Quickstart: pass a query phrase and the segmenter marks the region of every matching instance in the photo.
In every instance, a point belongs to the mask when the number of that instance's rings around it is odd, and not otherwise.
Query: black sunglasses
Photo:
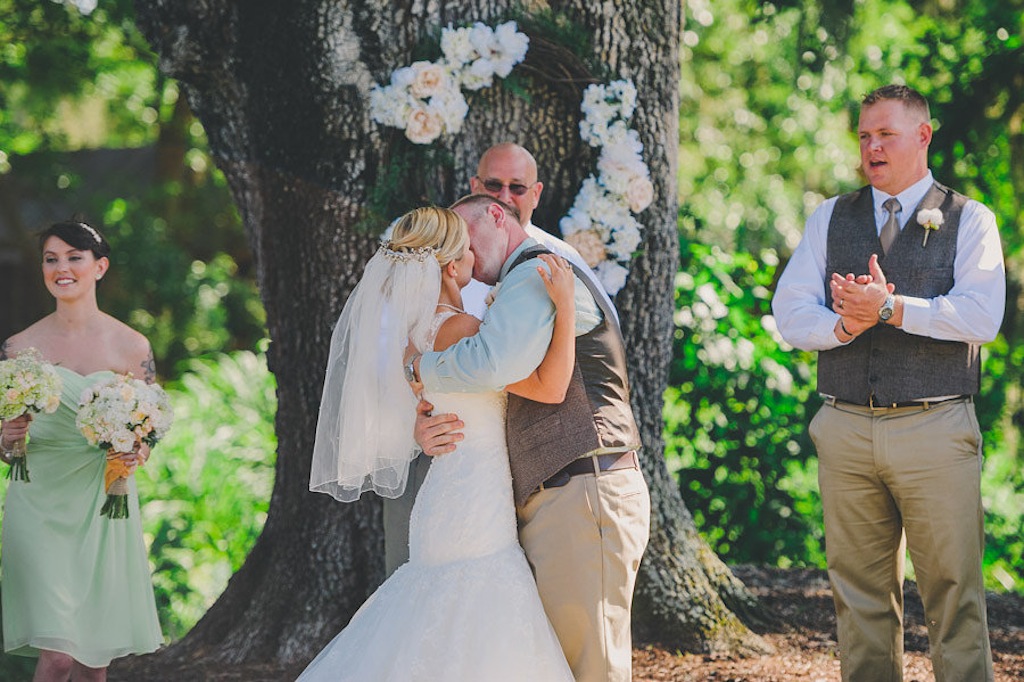
[[[483,186],[488,193],[497,194],[501,192],[503,188],[507,186],[511,194],[518,196],[523,196],[533,185],[528,186],[520,183],[512,183],[506,184],[494,179],[488,179],[486,180],[481,180]]]

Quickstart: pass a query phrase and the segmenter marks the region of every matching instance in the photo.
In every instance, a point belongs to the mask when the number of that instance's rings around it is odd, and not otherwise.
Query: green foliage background
[[[985,437],[986,573],[990,588],[1024,591],[1024,482],[1020,428],[1024,421],[1021,281],[1024,162],[1024,12],[1019,1],[791,0],[688,0],[682,40],[679,167],[681,268],[675,282],[676,329],[665,411],[666,460],[703,535],[727,561],[822,566],[823,554],[815,460],[805,427],[819,404],[814,389],[814,356],[789,349],[776,332],[769,305],[776,275],[802,234],[804,219],[824,198],[860,185],[855,127],[858,100],[871,89],[891,81],[908,82],[930,99],[936,126],[931,165],[937,178],[994,208],[1001,228],[1011,286],[1001,337],[985,348],[983,386],[977,402]],[[272,485],[274,388],[259,351],[265,332],[251,256],[227,187],[208,154],[204,132],[134,26],[131,0],[106,0],[86,16],[70,1],[0,0],[0,176],[14,173],[24,189],[46,205],[75,207],[105,230],[114,247],[114,267],[100,297],[103,307],[149,336],[178,414],[177,426],[139,478],[162,623],[169,638],[177,638],[197,620],[241,563],[263,524]],[[96,149],[152,149],[156,170],[145,178],[124,171],[98,182],[77,161]],[[13,680],[18,664],[0,657],[0,677]],[[34,254],[31,235],[22,235],[21,247]]]

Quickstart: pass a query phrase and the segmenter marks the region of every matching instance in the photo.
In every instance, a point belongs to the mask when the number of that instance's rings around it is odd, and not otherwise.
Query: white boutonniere
[[[926,246],[930,232],[937,230],[944,223],[944,218],[940,209],[936,208],[930,209],[923,209],[918,212],[917,217],[917,222],[924,228],[925,232],[922,244],[922,248]]]

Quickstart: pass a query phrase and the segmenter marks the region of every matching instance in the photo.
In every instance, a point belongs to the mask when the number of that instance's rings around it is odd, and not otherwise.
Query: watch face
[[[879,318],[884,321],[889,320],[893,313],[893,309],[889,307],[883,307],[879,312]]]

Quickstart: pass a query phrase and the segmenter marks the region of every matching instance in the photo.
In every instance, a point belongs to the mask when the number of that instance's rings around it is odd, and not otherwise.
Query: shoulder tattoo
[[[140,365],[142,369],[143,379],[146,383],[154,383],[156,379],[155,359],[151,347],[147,357]]]

